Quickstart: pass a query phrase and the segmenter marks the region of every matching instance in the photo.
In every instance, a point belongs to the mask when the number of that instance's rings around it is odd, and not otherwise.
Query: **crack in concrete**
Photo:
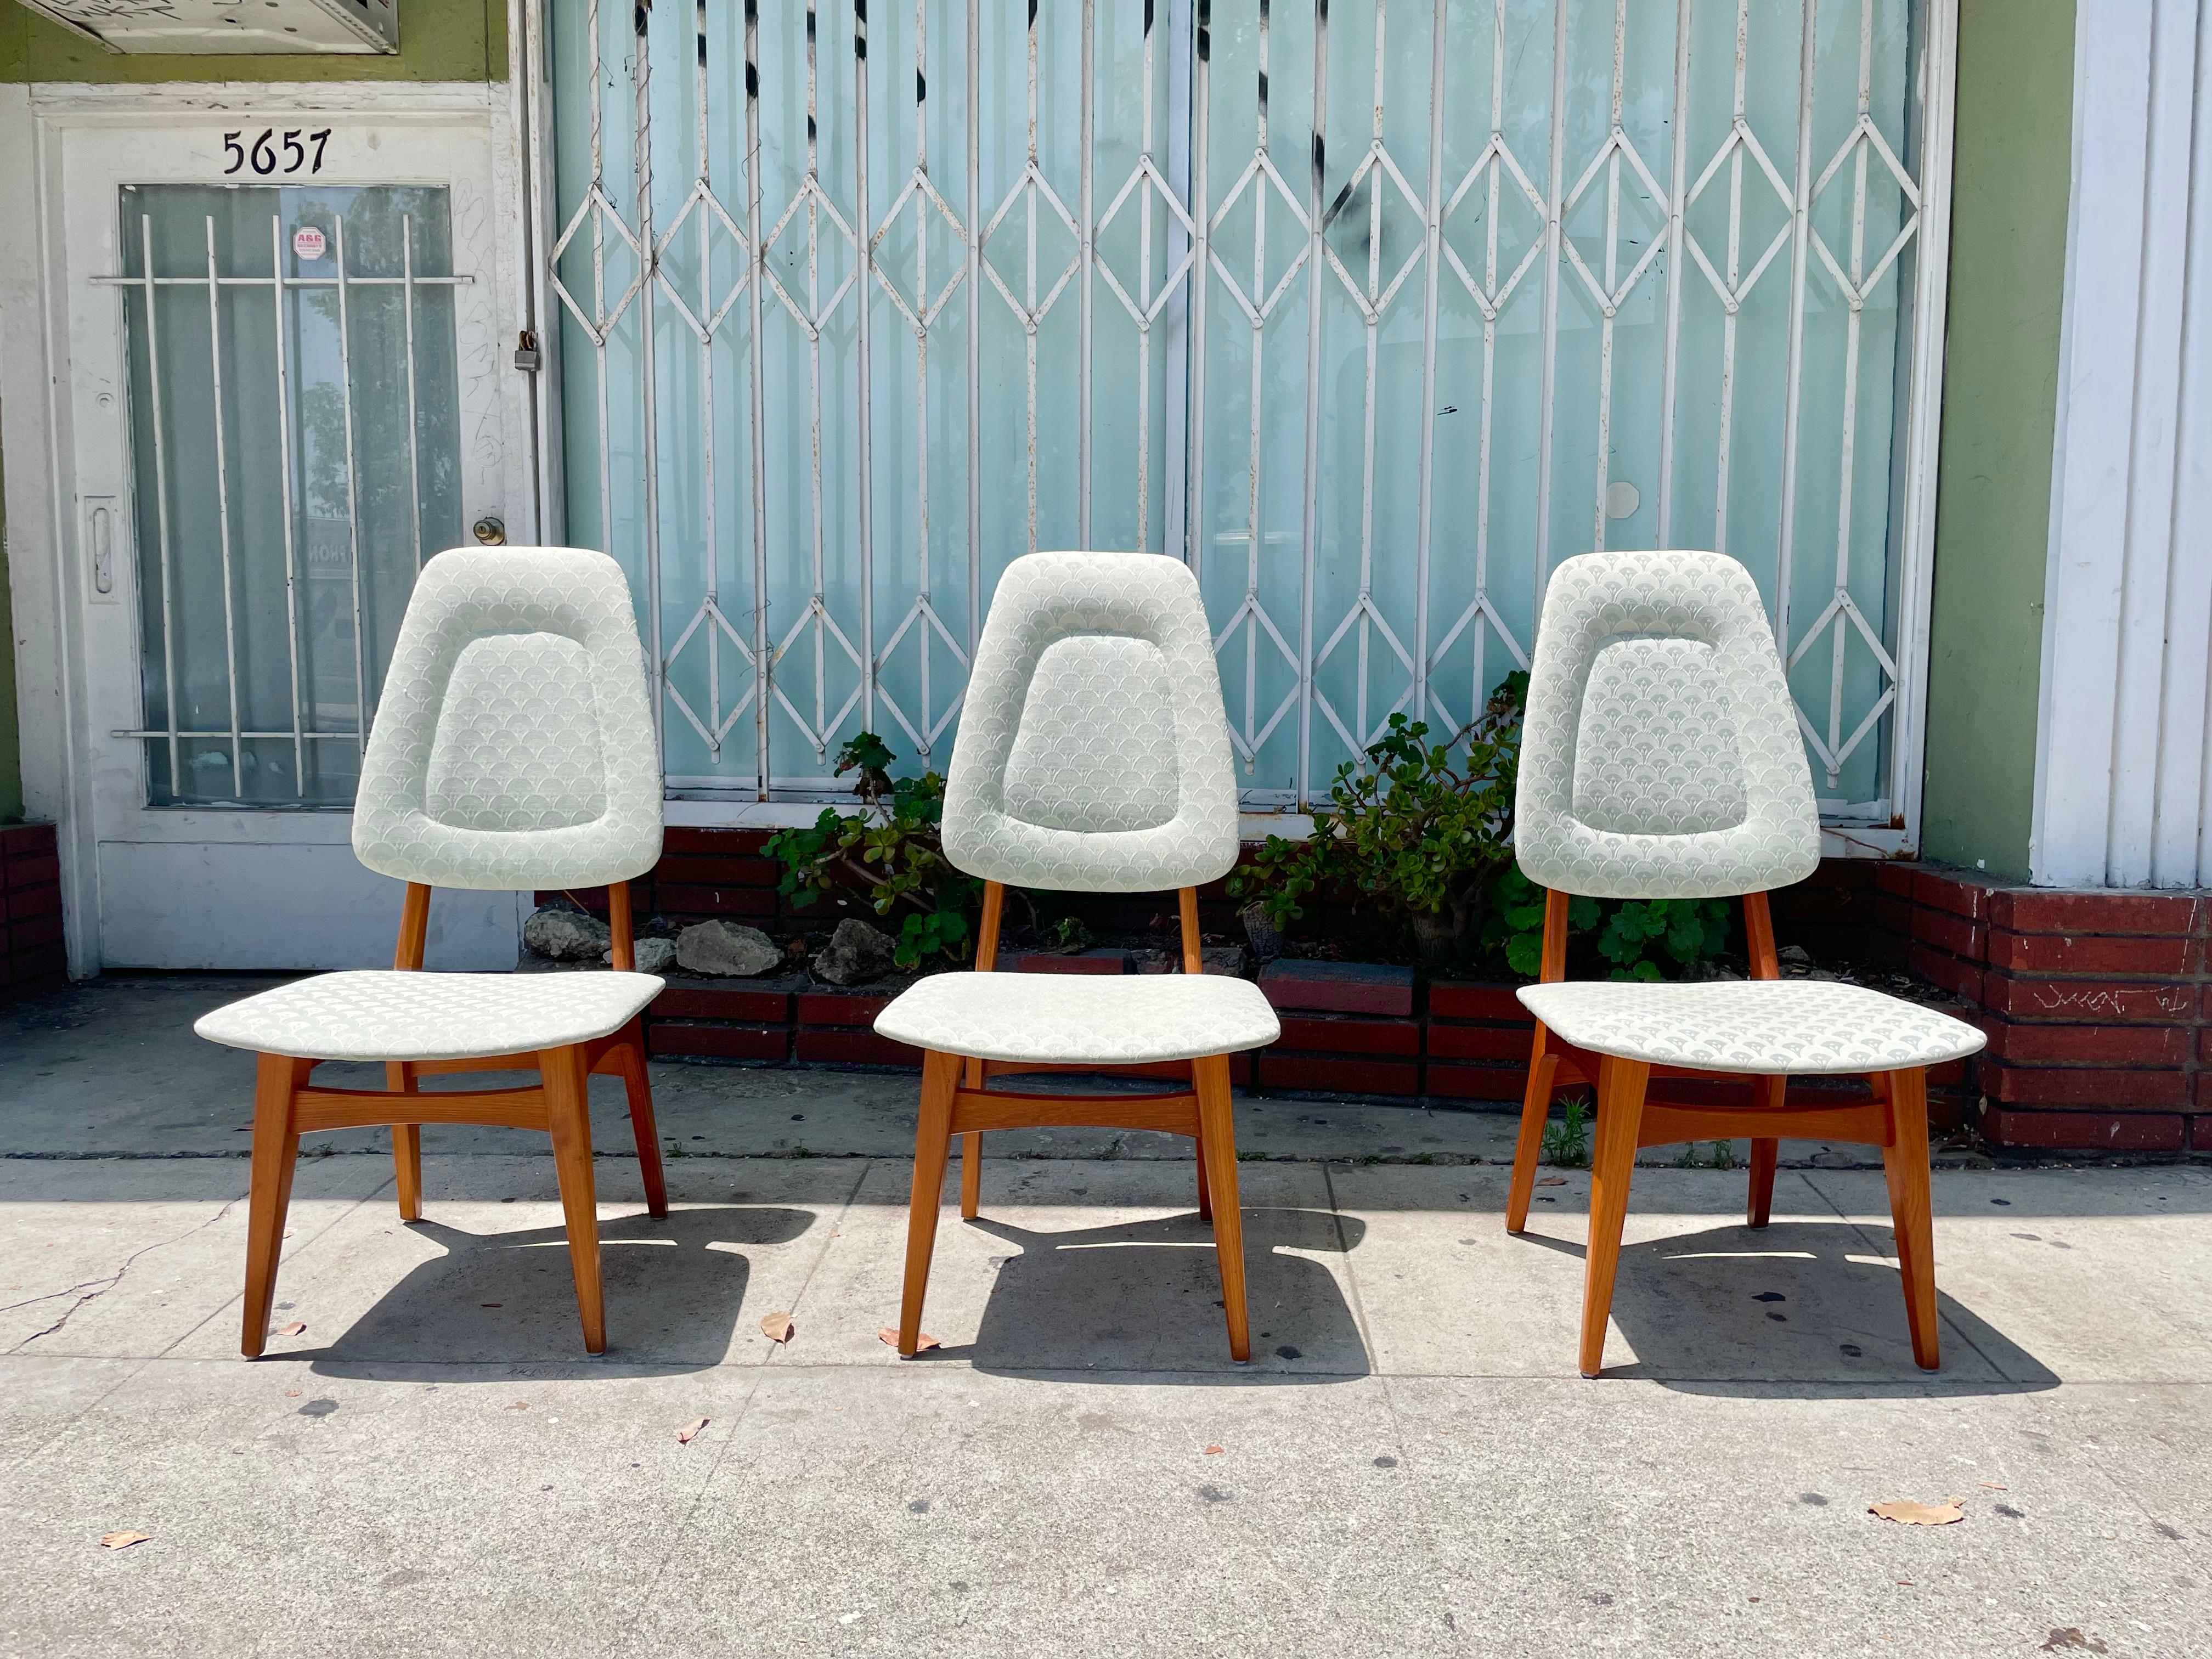
[[[120,1284],[131,1268],[142,1256],[182,1242],[221,1222],[244,1199],[240,1197],[226,1201],[214,1216],[173,1238],[144,1246],[129,1255],[113,1273],[103,1279],[83,1281],[67,1289],[9,1305],[15,1309],[76,1293],[77,1298],[54,1323],[22,1339],[6,1351],[9,1355],[21,1353],[33,1343],[63,1330],[78,1311]]]

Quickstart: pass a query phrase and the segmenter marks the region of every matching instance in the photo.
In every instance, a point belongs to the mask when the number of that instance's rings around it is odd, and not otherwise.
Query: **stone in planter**
[[[829,942],[812,957],[811,965],[815,975],[831,984],[851,986],[874,981],[890,972],[895,966],[896,945],[890,938],[862,921],[848,918],[839,922]]]
[[[1284,935],[1269,921],[1264,904],[1255,902],[1245,907],[1239,914],[1253,956],[1262,963],[1275,960],[1283,954]]]
[[[637,938],[634,942],[635,972],[659,975],[667,973],[677,965],[677,947],[674,941],[660,937]],[[602,962],[612,966],[612,952],[611,948],[602,955]]]
[[[611,945],[609,925],[594,917],[563,908],[546,907],[536,910],[524,923],[523,943],[532,953],[557,961],[589,963],[600,959]]]
[[[1246,947],[1230,945],[1202,946],[1201,951],[1201,971],[1205,974],[1242,978],[1245,976],[1249,963]]]
[[[675,941],[673,962],[689,972],[712,976],[754,977],[776,970],[784,963],[784,951],[757,928],[717,919],[684,927]]]

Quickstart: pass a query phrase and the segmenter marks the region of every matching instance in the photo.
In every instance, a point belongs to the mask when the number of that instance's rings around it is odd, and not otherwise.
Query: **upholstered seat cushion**
[[[878,1034],[918,1047],[973,1058],[1115,1065],[1188,1059],[1263,1048],[1280,1035],[1275,1012],[1255,985],[1240,979],[1213,975],[1147,975],[1121,977],[1040,974],[955,972],[927,977],[895,1000],[875,1021]]]
[[[1857,986],[1821,981],[1780,980],[1676,984],[1609,981],[1563,982],[1522,987],[1516,994],[1537,1018],[1567,1042],[1601,1054],[1657,1064],[1721,1072],[1778,1074],[1863,1073],[1932,1066],[1977,1052],[1986,1042],[1981,1030],[1933,1010]]]
[[[660,978],[636,973],[580,971],[528,974],[475,974],[366,970],[329,973],[287,984],[213,1011],[195,1024],[198,1036],[229,1047],[302,1058],[380,1061],[458,1059],[531,1052],[584,1042],[615,1032],[639,1013],[663,988]]]

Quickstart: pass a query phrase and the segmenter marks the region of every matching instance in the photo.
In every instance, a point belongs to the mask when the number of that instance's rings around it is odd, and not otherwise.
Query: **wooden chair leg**
[[[1763,1228],[1769,1224],[1778,1155],[1778,1138],[1752,1138],[1746,1222],[1750,1228]],[[1787,1076],[1759,1076],[1753,1079],[1754,1108],[1778,1111],[1786,1103]]]
[[[1194,1140],[1199,1215],[1201,1221],[1211,1223],[1213,1215],[1209,1170],[1205,1142],[1202,1137]]]
[[[539,1063],[586,1349],[595,1355],[605,1352],[606,1345],[588,1097],[588,1078],[582,1049],[574,1045],[541,1052]]]
[[[1929,1140],[1927,1121],[1924,1070],[1916,1068],[1887,1074],[1887,1094],[1894,1127],[1891,1143],[1883,1147],[1883,1158],[1914,1358],[1920,1368],[1933,1371],[1939,1367],[1938,1311],[1933,1266]]]
[[[1509,1192],[1506,1220],[1509,1233],[1518,1234],[1525,1229],[1545,1127],[1551,1104],[1558,1057],[1548,1051],[1547,1033],[1540,1024],[1537,1025]]]
[[[911,1358],[917,1352],[922,1309],[942,1199],[942,1185],[950,1152],[951,1112],[962,1067],[958,1057],[925,1050],[909,1214],[909,1224],[897,1348],[902,1357]]]
[[[1231,1354],[1237,1364],[1249,1362],[1249,1346],[1246,1281],[1228,1057],[1210,1055],[1194,1063],[1194,1083],[1198,1099],[1200,1149],[1208,1184]]]
[[[979,1212],[983,1135],[981,1132],[971,1132],[962,1135],[961,1212],[963,1219],[975,1219]]]
[[[421,1142],[419,1124],[394,1123],[392,1127],[398,1206],[403,1223],[414,1223],[421,1218]],[[397,1095],[416,1092],[415,1068],[410,1063],[397,1062],[386,1065],[387,1089]]]
[[[1586,1282],[1578,1365],[1584,1376],[1596,1376],[1601,1370],[1645,1090],[1650,1073],[1649,1064],[1605,1056],[1600,1061],[1586,1261]]]
[[[623,1034],[623,1041],[614,1051],[625,1091],[648,1213],[656,1218],[666,1218],[668,1208],[665,1177],[647,1070],[641,1021],[634,1021]]]
[[[246,1265],[240,1349],[246,1358],[258,1358],[264,1351],[272,1304],[283,1235],[296,1165],[300,1137],[293,1124],[293,1097],[313,1062],[264,1053],[258,1060],[250,1180]]]

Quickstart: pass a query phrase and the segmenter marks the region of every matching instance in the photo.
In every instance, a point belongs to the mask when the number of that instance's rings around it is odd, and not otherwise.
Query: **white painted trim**
[[[28,88],[33,108],[40,118],[66,116],[85,120],[105,118],[123,125],[161,125],[183,113],[277,114],[303,110],[371,113],[389,118],[493,113],[507,101],[502,85],[477,82],[205,82],[126,83],[38,82]]]
[[[2212,73],[2203,37],[2209,10],[2202,0],[2081,0],[2077,16],[2073,161],[2046,571],[2030,861],[2034,881],[2060,885],[2195,886],[2209,873],[2202,841],[2207,769],[2207,634],[2212,634],[2212,582],[2203,538],[2212,515],[2204,459],[2179,441],[2212,416],[2212,357],[2201,305],[2211,300],[2212,164],[2203,129],[2212,118]]]

